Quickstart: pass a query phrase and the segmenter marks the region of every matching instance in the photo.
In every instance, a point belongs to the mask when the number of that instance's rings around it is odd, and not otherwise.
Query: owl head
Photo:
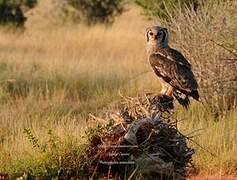
[[[150,45],[162,48],[168,46],[168,32],[167,28],[165,28],[158,26],[155,26],[147,28],[146,33],[146,40],[148,45]]]

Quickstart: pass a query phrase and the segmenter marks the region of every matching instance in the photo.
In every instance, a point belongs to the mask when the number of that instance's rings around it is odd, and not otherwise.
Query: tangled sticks
[[[187,168],[189,167],[194,150],[187,146],[186,137],[180,133],[176,127],[176,123],[172,119],[173,99],[165,96],[157,96],[153,94],[148,94],[137,98],[124,98],[124,101],[119,105],[120,113],[111,113],[104,119],[106,120],[114,122],[111,129],[104,132],[91,138],[90,145],[87,155],[89,157],[94,157],[90,169],[90,176],[93,180],[96,177],[114,179],[180,179],[185,179],[187,175]]]

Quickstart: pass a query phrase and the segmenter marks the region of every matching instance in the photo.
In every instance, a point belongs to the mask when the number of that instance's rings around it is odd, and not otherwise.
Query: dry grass
[[[148,87],[147,91],[152,89],[156,90],[159,85],[152,73],[139,77],[136,76],[145,71],[150,70],[146,60],[143,39],[143,30],[145,27],[141,19],[139,25],[133,18],[138,12],[138,10],[126,13],[112,28],[101,26],[89,28],[83,26],[69,27],[55,27],[51,26],[37,30],[37,27],[29,27],[24,34],[10,34],[2,30],[0,36],[0,65],[1,73],[0,77],[1,81],[1,132],[0,130],[1,153],[9,154],[8,158],[1,158],[2,164],[16,158],[20,158],[35,153],[22,132],[25,127],[31,127],[37,135],[43,137],[48,128],[53,129],[58,136],[62,138],[69,136],[79,136],[80,129],[84,127],[86,118],[89,112],[95,113],[112,102],[117,100],[120,92],[128,94],[135,94],[141,92]],[[133,23],[126,24],[129,18]],[[135,42],[131,47],[131,42]]]
[[[50,26],[48,22],[42,21],[34,23],[33,19],[44,19],[38,8],[32,15],[32,22],[28,21],[27,29],[24,34],[7,33],[2,29],[0,33],[0,79],[1,83],[0,96],[0,122],[1,126],[0,133],[0,171],[17,160],[31,158],[40,159],[41,154],[35,151],[23,133],[24,128],[31,128],[41,141],[46,141],[47,129],[52,129],[57,136],[65,142],[69,138],[79,138],[82,130],[86,125],[85,119],[89,113],[98,113],[110,103],[119,99],[119,90],[124,94],[133,96],[139,93],[158,91],[159,85],[154,74],[146,71],[151,71],[146,59],[144,44],[144,31],[149,22],[145,22],[139,14],[139,10],[133,7],[131,11],[126,12],[112,27],[99,26],[88,28],[81,25],[75,26]],[[236,118],[236,110],[232,112],[222,121],[214,122],[211,114],[198,105],[194,105],[189,111],[179,110],[177,115],[180,119],[185,118],[190,120],[180,125],[185,133],[204,127],[206,131],[201,131],[202,136],[195,138],[201,145],[219,155],[213,157],[201,150],[197,152],[195,162],[200,170],[206,173],[236,173],[237,160],[233,158],[236,153],[236,133],[237,129]]]
[[[182,110],[177,111],[177,115],[180,119],[179,127],[183,133],[191,138],[190,145],[196,150],[196,154],[194,156],[194,163],[196,167],[198,172],[202,174],[216,174],[220,175],[227,174],[237,175],[236,171],[237,167],[236,157],[237,143],[236,139],[237,135],[236,133],[237,127],[237,114],[236,110],[229,112],[227,116],[219,121],[216,121],[216,118],[211,115],[210,110],[207,110],[206,107],[200,106],[194,104],[190,107],[193,109],[188,112],[185,112]]]

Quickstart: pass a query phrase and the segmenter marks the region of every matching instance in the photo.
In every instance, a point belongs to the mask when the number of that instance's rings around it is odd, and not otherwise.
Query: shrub
[[[97,23],[102,23],[109,24],[113,23],[114,19],[117,15],[120,15],[123,11],[124,10],[123,3],[124,0],[102,0],[104,1],[98,0],[66,0],[66,2],[63,9],[66,18],[70,18],[75,22],[81,22],[90,25]]]
[[[175,14],[175,13],[174,9],[179,8],[182,10],[186,8],[192,8],[196,11],[198,4],[198,0],[148,0],[150,1],[144,0],[135,0],[136,4],[137,4],[143,8],[145,14],[148,18],[152,18],[155,17],[168,20],[170,14]]]
[[[37,0],[12,0],[14,1],[6,0],[1,0],[0,3],[0,24],[4,25],[9,24],[11,24],[18,27],[21,26],[23,26],[25,21],[26,21],[26,16],[25,18],[23,9],[26,10],[35,6],[37,2]]]
[[[197,11],[186,8],[181,12],[179,8],[172,9],[176,16],[169,15],[169,20],[167,21],[163,19],[157,18],[159,16],[154,16],[154,18],[161,22],[163,26],[168,27],[170,34],[170,42],[171,46],[176,48],[182,52],[192,64],[197,77],[201,94],[201,100],[211,106],[216,115],[225,114],[226,111],[236,106],[237,98],[237,77],[236,73],[237,63],[237,53],[236,55],[237,46],[236,42],[237,18],[234,14],[236,11],[237,5],[237,1],[209,1],[205,3],[200,3]]]

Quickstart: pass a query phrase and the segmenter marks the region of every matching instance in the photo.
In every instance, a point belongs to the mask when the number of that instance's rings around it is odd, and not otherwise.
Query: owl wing
[[[167,48],[166,54],[165,54],[167,58],[168,58],[173,61],[177,62],[178,64],[186,66],[191,69],[191,65],[185,57],[178,51],[174,49],[170,48],[168,50]]]
[[[194,76],[193,72],[192,72],[190,63],[184,58],[182,54],[177,51],[173,49],[169,49],[171,50],[164,52],[166,53],[160,52],[154,53],[150,55],[149,60],[152,67],[157,76],[161,77],[164,81],[168,83],[173,87],[183,93],[187,95],[191,94],[193,90],[194,91],[197,91],[198,85]]]

